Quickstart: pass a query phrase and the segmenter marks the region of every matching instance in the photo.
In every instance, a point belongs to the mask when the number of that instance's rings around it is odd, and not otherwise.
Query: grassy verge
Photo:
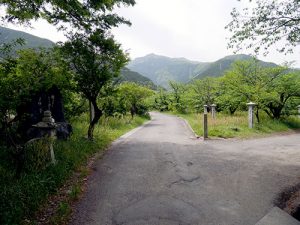
[[[208,114],[208,123],[209,137],[214,137],[231,138],[235,137],[242,138],[257,137],[274,133],[279,132],[286,132],[297,129],[300,129],[300,119],[295,116],[286,117],[280,120],[274,120],[270,119],[266,114],[261,113],[260,118],[261,119],[260,124],[256,122],[253,129],[248,129],[248,123],[247,112],[238,112],[233,116],[225,114],[218,113],[216,119],[212,119],[210,114]],[[197,135],[203,136],[203,114],[182,114],[175,113],[175,114],[187,120]]]
[[[122,119],[108,118],[102,118],[99,126],[97,126],[94,132],[95,140],[92,142],[87,140],[85,137],[87,129],[87,117],[83,116],[72,122],[74,132],[69,141],[57,141],[54,147],[57,164],[48,166],[47,168],[41,171],[27,173],[23,173],[20,179],[15,179],[14,170],[9,162],[9,156],[8,151],[0,148],[0,224],[35,224],[32,221],[34,214],[50,195],[57,193],[57,190],[73,175],[75,171],[79,171],[84,172],[84,167],[91,156],[98,152],[103,152],[110,143],[126,132],[142,124],[147,119],[139,117],[135,117],[132,121],[127,117]],[[69,205],[65,202],[61,202],[58,209],[58,218],[67,216],[70,212]],[[71,198],[76,199],[81,190],[78,185],[73,186],[69,194]],[[53,224],[58,224],[60,221],[53,221]]]

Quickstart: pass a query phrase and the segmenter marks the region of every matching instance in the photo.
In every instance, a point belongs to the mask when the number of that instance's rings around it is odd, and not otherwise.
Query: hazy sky
[[[231,34],[223,28],[231,19],[230,13],[233,7],[241,8],[249,4],[246,0],[240,2],[236,0],[211,0],[207,1],[195,0],[136,0],[137,4],[133,7],[123,8],[117,10],[118,13],[133,22],[131,27],[123,25],[118,28],[113,29],[113,33],[118,41],[122,43],[123,49],[128,50],[132,58],[143,56],[147,54],[152,53],[173,57],[184,57],[188,59],[205,62],[215,61],[227,55],[232,54],[232,51],[227,49],[227,39]],[[39,22],[34,24],[35,30],[21,28],[17,28],[31,33],[35,35],[57,41],[64,39],[62,34],[57,34],[55,28],[49,27],[46,23]],[[274,50],[265,58],[261,56],[258,58],[268,61],[272,61],[280,64],[286,61],[296,61],[295,66],[300,67],[300,59],[299,59],[300,48],[296,48],[293,55],[286,55],[278,53]],[[250,52],[240,52],[244,54]],[[11,28],[16,28],[10,25]]]

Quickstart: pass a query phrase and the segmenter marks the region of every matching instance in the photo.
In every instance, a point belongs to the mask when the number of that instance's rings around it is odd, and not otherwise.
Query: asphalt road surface
[[[176,117],[157,113],[152,113],[153,120],[148,124],[128,137],[114,144],[104,157],[96,163],[94,172],[88,180],[88,188],[82,200],[77,204],[70,224],[83,225],[185,225],[253,225],[263,217],[273,206],[274,200],[283,189],[300,182],[300,135],[296,134],[248,140],[211,140],[203,142],[194,138],[184,121]]]

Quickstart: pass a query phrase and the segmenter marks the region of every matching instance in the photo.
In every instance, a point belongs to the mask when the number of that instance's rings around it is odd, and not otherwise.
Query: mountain
[[[47,39],[40,38],[36,36],[29,34],[25,32],[15,30],[3,27],[0,27],[0,45],[4,43],[10,43],[10,42],[19,38],[21,38],[23,39],[25,43],[24,46],[18,47],[17,48],[17,49],[30,48],[36,48],[43,47],[48,48],[53,47],[54,43],[51,41]]]
[[[247,60],[251,60],[253,56],[241,54],[236,54],[238,55],[233,55],[227,56],[223,58],[211,63],[203,69],[199,70],[195,77],[192,79],[200,79],[206,76],[209,76],[216,77],[224,75],[225,71],[229,70],[234,62],[239,61]],[[261,65],[265,67],[271,67],[278,66],[274,63],[264,62],[265,61],[258,60]]]
[[[205,66],[207,64],[188,60],[184,58],[172,58],[151,54],[147,55],[147,56],[135,59],[128,64],[128,68],[133,71],[137,72],[150,79],[156,84],[164,87],[168,87],[169,80],[172,80],[186,83],[192,78],[193,78],[201,66]]]
[[[25,42],[23,46],[20,46],[16,47],[16,50],[20,49],[29,48],[40,48],[38,47],[52,48],[55,43],[47,39],[40,38],[36,36],[29,34],[25,32],[15,30],[3,27],[0,26],[0,46],[5,43],[9,43],[19,38],[22,38]],[[117,79],[118,82],[125,82],[123,81],[135,82],[139,84],[147,86],[153,89],[156,89],[157,87],[151,80],[147,78],[136,72],[132,71],[127,68],[125,68],[121,71],[121,75]],[[0,51],[0,55],[1,57],[1,53]]]
[[[201,62],[191,61],[184,58],[172,58],[151,54],[143,57],[138,58],[134,60],[129,63],[128,68],[133,71],[137,72],[150,79],[157,85],[164,86],[162,87],[168,88],[168,82],[171,80],[186,83],[194,79],[200,79],[206,76],[214,76],[212,77],[222,76],[232,65],[235,61],[242,60],[248,60],[252,58],[251,56],[242,54],[236,55],[230,55],[211,63],[207,62]],[[264,66],[276,66],[276,64],[262,61],[258,61]]]
[[[117,79],[117,83],[128,82],[133,82],[141,85],[146,86],[154,90],[158,89],[157,88],[157,86],[148,78],[136,72],[132,71],[126,67],[122,69],[121,72],[120,76]]]

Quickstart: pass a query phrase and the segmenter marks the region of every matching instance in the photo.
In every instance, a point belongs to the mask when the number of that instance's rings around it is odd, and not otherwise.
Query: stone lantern
[[[56,137],[56,131],[57,125],[51,115],[51,112],[49,111],[44,111],[42,121],[32,126],[38,129],[39,135],[37,136],[42,137],[47,137],[51,139],[55,139]],[[52,163],[55,164],[55,158],[52,141],[49,143],[51,143],[49,147],[50,151],[51,159]]]

